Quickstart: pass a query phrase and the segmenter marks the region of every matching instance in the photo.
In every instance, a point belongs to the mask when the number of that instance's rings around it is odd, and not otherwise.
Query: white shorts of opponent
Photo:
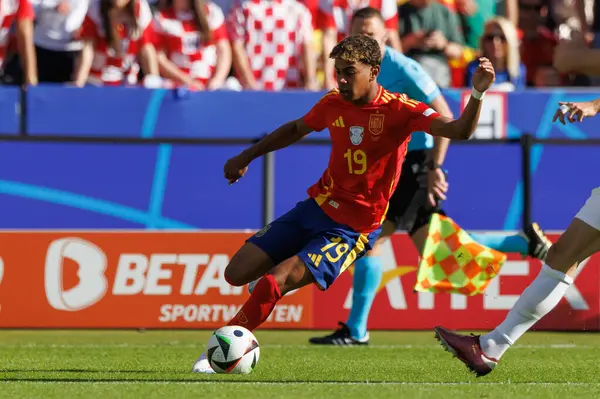
[[[596,229],[600,231],[600,187],[593,189],[591,195],[576,216],[579,219]]]

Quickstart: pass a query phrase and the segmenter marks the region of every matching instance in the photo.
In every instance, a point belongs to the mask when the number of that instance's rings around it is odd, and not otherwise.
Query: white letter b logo
[[[77,311],[88,307],[99,301],[105,294],[107,290],[107,281],[104,273],[107,266],[106,256],[100,248],[88,241],[77,238],[64,238],[52,242],[48,249],[45,267],[45,286],[46,294],[49,304],[56,309],[67,311]],[[77,285],[67,290],[63,289],[64,259],[69,259],[77,264],[79,281]]]

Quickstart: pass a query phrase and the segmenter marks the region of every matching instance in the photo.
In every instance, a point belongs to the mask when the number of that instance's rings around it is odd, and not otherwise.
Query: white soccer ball
[[[239,326],[225,326],[216,330],[212,335],[208,343],[207,352],[207,357],[211,366],[216,373],[229,374],[248,374],[255,368],[258,362],[260,353],[259,345],[257,339],[250,331],[243,327]]]

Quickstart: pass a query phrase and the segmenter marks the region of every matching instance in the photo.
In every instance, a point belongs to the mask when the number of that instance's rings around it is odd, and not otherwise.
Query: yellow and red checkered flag
[[[489,283],[498,273],[506,258],[505,254],[482,245],[476,242],[450,218],[434,213],[430,222],[428,234],[418,272],[416,284],[414,288],[417,291],[443,293],[457,293],[469,296],[483,293]]]

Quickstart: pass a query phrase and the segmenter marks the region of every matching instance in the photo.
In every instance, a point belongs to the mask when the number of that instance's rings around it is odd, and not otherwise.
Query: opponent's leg
[[[468,367],[479,375],[484,375],[492,371],[499,359],[509,347],[538,321],[557,305],[573,281],[572,277],[577,265],[591,255],[600,251],[600,190],[596,189],[576,217],[549,252],[545,264],[536,278],[521,295],[505,319],[496,329],[481,337],[468,337],[453,333],[440,327],[436,327],[436,334],[446,348],[457,355]]]
[[[600,231],[575,218],[567,230],[550,250],[546,261],[537,277],[522,294],[503,322],[496,329],[481,337],[480,341],[484,353],[491,358],[499,359],[509,347],[540,319],[554,308],[562,298],[573,281],[572,276],[578,264],[592,254],[600,250]]]

